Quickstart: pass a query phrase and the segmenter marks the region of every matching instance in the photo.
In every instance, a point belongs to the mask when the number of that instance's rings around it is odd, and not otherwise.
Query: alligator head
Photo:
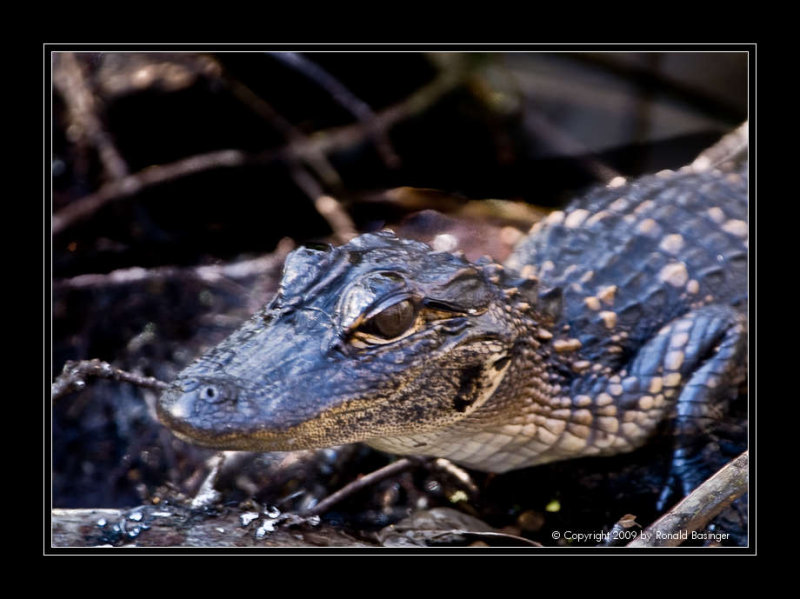
[[[390,232],[362,235],[343,246],[322,251],[300,247],[287,258],[279,291],[274,300],[223,342],[185,369],[158,402],[159,418],[182,438],[214,448],[265,451],[319,447],[432,431],[459,421],[477,409],[496,391],[507,370],[516,334],[493,264],[471,263],[459,256],[434,250],[422,243],[397,238]]]

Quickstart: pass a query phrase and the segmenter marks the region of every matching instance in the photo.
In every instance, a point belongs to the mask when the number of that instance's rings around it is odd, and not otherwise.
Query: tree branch
[[[97,114],[96,102],[87,82],[80,64],[74,53],[66,52],[57,55],[53,76],[53,83],[61,94],[69,110],[71,136],[75,142],[83,138],[96,148],[101,162],[110,179],[120,179],[128,175],[128,167],[113,143],[110,135],[105,131]]]
[[[331,74],[319,65],[307,59],[297,52],[269,52],[271,56],[299,71],[325,89],[332,97],[338,103],[352,114],[369,129],[376,147],[385,164],[391,168],[397,166],[401,160],[394,151],[384,129],[380,126],[375,114],[370,106],[361,100]]]
[[[96,359],[77,362],[67,360],[61,373],[51,385],[51,400],[54,400],[67,393],[83,389],[86,384],[85,379],[90,376],[128,382],[143,387],[161,391],[168,388],[169,384],[152,377],[147,377],[124,371],[113,367],[109,363]]]
[[[631,547],[677,546],[683,542],[677,533],[686,531],[690,533],[703,527],[748,490],[748,475],[749,453],[746,451],[721,469],[686,497],[670,511],[650,526],[635,540],[626,546]]]
[[[108,183],[95,192],[70,203],[52,217],[52,234],[56,235],[88,217],[107,204],[133,195],[145,188],[215,168],[226,168],[269,163],[281,158],[291,163],[297,160],[314,161],[321,155],[356,145],[370,135],[370,129],[362,123],[354,124],[318,132],[311,136],[290,142],[281,149],[252,154],[230,149],[201,154],[164,165],[149,167],[138,172]],[[401,120],[412,117],[433,105],[437,100],[460,84],[466,73],[466,68],[451,68],[441,72],[432,82],[422,87],[403,101],[375,114],[374,125],[387,130]]]
[[[416,461],[408,458],[403,458],[391,463],[386,466],[359,478],[330,495],[308,510],[300,515],[304,516],[319,515],[329,510],[332,506],[359,491],[380,481],[404,471],[415,465]]]
[[[163,267],[146,269],[139,267],[120,269],[107,273],[94,273],[78,275],[74,277],[55,281],[54,290],[96,288],[126,285],[148,281],[155,281],[182,278],[195,278],[208,284],[215,284],[221,281],[242,279],[274,271],[280,268],[289,252],[296,246],[290,239],[284,238],[278,244],[274,252],[260,257],[217,265],[205,265],[193,267]]]

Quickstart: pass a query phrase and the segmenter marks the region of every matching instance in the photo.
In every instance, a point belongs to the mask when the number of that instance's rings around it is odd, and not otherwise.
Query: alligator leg
[[[745,317],[732,307],[711,304],[690,312],[666,325],[639,352],[631,367],[631,376],[647,384],[651,393],[673,406],[671,422],[673,427],[674,445],[669,478],[659,503],[664,504],[674,490],[687,495],[717,468],[708,463],[707,453],[702,450],[709,441],[708,435],[726,414],[730,400],[734,398],[743,379],[746,342]]]

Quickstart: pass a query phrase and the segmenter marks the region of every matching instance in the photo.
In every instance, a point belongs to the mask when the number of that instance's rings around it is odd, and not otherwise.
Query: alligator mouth
[[[191,444],[221,450],[256,451],[290,451],[326,447],[362,440],[342,433],[348,429],[345,423],[365,413],[364,406],[349,404],[322,413],[315,417],[282,426],[275,422],[274,426],[253,424],[249,427],[239,427],[220,423],[216,431],[191,423],[191,403],[187,396],[176,390],[166,392],[159,400],[156,410],[159,421],[181,440]]]
[[[291,451],[297,449],[305,449],[305,446],[296,440],[302,436],[292,433],[292,429],[285,431],[267,431],[262,429],[251,431],[232,431],[224,432],[203,430],[195,427],[183,420],[173,420],[169,413],[161,411],[158,418],[176,437],[185,442],[194,445],[219,450],[244,451]]]

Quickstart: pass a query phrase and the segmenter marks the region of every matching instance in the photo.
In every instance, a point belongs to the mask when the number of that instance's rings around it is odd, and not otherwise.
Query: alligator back
[[[717,302],[746,310],[747,245],[747,163],[743,161],[727,171],[667,171],[619,185],[597,188],[538,223],[516,249],[505,265],[518,270],[530,266],[544,288],[563,289],[563,308],[557,324],[575,331],[587,359],[597,359],[612,344],[621,348],[617,362],[621,363],[664,324],[698,307]],[[607,334],[611,327],[619,333],[615,336]]]

